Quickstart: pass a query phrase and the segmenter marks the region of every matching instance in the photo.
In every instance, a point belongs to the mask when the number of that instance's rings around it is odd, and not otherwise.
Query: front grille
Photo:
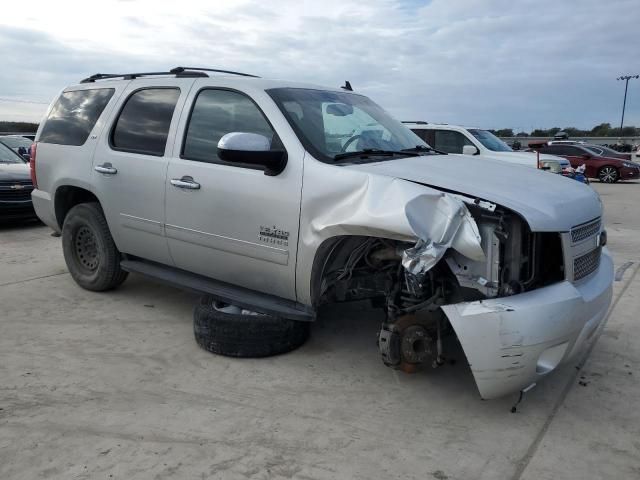
[[[596,234],[600,231],[601,219],[597,217],[597,219],[581,225],[572,228],[571,233],[572,243],[577,243],[582,241]]]
[[[573,265],[574,269],[574,280],[577,281],[587,276],[596,270],[599,266],[601,255],[601,248],[599,247],[590,252],[574,259]]]
[[[30,200],[33,187],[31,181],[24,180],[22,181],[0,181],[0,201],[17,202]]]

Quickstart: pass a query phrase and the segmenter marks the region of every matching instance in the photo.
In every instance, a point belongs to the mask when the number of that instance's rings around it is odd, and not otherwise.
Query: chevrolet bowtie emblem
[[[9,187],[13,190],[20,190],[25,188],[24,185],[18,184],[14,185],[12,185]]]

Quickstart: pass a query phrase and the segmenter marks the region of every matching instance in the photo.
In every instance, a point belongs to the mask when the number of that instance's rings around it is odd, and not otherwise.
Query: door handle
[[[95,166],[94,170],[100,173],[105,174],[112,175],[117,173],[117,168],[113,167],[111,163],[107,162],[103,164]]]
[[[194,181],[191,176],[184,176],[179,179],[171,179],[170,182],[172,185],[178,188],[194,190],[200,189],[200,184]]]

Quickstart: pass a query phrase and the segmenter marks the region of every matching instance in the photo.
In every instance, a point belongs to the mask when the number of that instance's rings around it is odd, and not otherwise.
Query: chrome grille
[[[571,230],[571,235],[572,243],[577,243],[582,241],[596,234],[600,231],[601,221],[602,219],[598,218],[585,224],[574,227]]]
[[[579,280],[587,276],[596,270],[599,266],[601,255],[601,248],[599,247],[590,252],[581,256],[575,258],[573,262],[574,280]]]
[[[9,202],[30,200],[33,187],[31,181],[2,181],[0,184],[0,201],[7,201]]]

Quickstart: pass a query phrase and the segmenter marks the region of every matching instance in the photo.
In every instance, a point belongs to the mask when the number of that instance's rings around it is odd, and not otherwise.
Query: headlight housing
[[[622,162],[623,166],[629,168],[638,168],[638,165],[633,163],[627,162]]]

